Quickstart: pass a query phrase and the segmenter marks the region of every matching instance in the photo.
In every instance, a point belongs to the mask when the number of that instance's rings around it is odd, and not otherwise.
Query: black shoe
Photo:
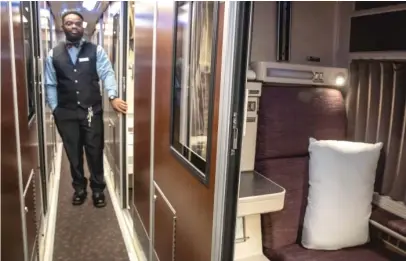
[[[105,197],[105,196],[103,192],[94,192],[92,197],[93,199],[93,203],[95,207],[100,208],[101,208],[106,206]]]
[[[75,205],[82,205],[84,202],[87,196],[87,192],[85,190],[81,190],[79,191],[75,191],[73,195],[72,204]]]

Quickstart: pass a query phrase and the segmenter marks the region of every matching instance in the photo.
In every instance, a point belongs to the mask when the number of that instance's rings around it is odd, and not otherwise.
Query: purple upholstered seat
[[[307,201],[308,185],[308,150],[309,136],[318,139],[346,139],[346,127],[347,121],[343,96],[339,90],[319,87],[301,87],[263,86],[258,115],[258,132],[255,170],[282,186],[286,189],[285,204],[284,209],[279,212],[262,215],[262,230],[264,253],[274,261],[348,261],[355,260],[382,261],[390,260],[383,254],[379,253],[369,246],[365,246],[338,251],[315,251],[307,250],[300,246],[302,225]]]

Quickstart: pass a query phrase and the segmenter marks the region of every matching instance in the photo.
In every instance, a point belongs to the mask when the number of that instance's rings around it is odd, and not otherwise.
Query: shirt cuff
[[[109,90],[108,93],[108,97],[109,97],[113,96],[118,97],[117,92],[114,90]]]

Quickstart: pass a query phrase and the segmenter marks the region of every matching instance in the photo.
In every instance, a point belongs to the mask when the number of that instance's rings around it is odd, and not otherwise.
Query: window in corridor
[[[174,49],[172,96],[172,130],[171,144],[176,153],[182,160],[186,160],[193,168],[203,182],[207,182],[208,163],[210,147],[210,135],[213,104],[213,91],[214,87],[215,71],[217,27],[217,16],[218,4],[215,2],[177,2],[176,11]]]
[[[33,44],[31,29],[32,31],[31,24],[31,11],[32,13],[31,6],[31,2],[25,1],[20,2],[21,19],[23,28],[24,46],[25,67],[27,91],[27,102],[28,116],[29,120],[34,116],[35,112],[35,100],[34,71],[32,48],[32,42]]]

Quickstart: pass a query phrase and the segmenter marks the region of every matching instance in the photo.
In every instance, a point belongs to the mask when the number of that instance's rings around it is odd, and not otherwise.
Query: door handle
[[[243,136],[247,135],[246,134],[246,125],[248,110],[247,112],[248,108],[248,102],[249,94],[248,96],[249,92],[247,86],[245,92],[244,110],[243,127]]]

